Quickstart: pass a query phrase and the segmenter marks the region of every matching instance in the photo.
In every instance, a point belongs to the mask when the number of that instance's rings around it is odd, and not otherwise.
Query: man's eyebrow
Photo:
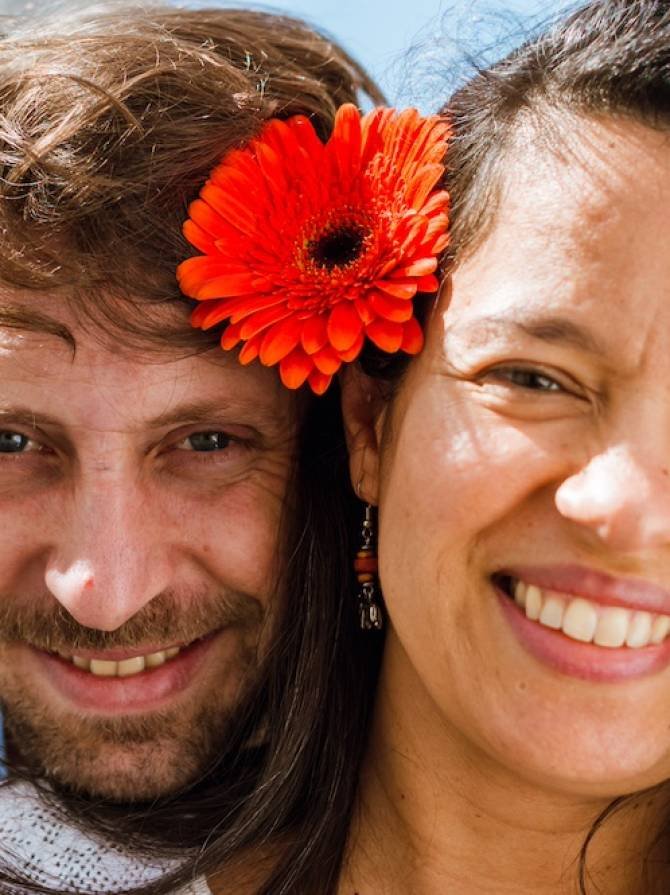
[[[140,424],[151,429],[157,429],[177,424],[204,422],[231,408],[231,403],[220,400],[212,401],[187,402],[172,408]],[[33,411],[26,407],[17,405],[0,405],[0,426],[5,425],[10,422],[31,427],[40,426],[62,427],[64,422],[51,415]]]
[[[460,326],[454,326],[451,332],[466,338],[473,347],[485,344],[492,337],[517,332],[538,340],[554,344],[566,344],[584,351],[601,355],[606,354],[606,350],[591,331],[565,317],[548,315],[529,316],[517,313],[503,313],[479,317]]]
[[[13,423],[33,427],[40,425],[51,426],[59,426],[63,423],[56,418],[47,414],[34,412],[27,408],[22,406],[0,406],[0,426],[7,423],[9,421]]]
[[[216,416],[231,409],[231,402],[219,399],[220,400],[186,402],[170,409],[149,420],[144,424],[149,428],[158,429],[177,424],[206,422]]]

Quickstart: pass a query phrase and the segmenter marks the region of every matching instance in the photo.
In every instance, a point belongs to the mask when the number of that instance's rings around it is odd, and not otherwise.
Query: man
[[[281,614],[282,551],[295,502],[290,498],[297,450],[297,426],[306,402],[281,387],[272,369],[240,366],[233,354],[207,350],[217,342],[188,326],[189,304],[178,293],[173,272],[188,250],[180,232],[187,205],[223,153],[253,137],[271,115],[308,114],[325,136],[336,108],[363,88],[379,99],[366,77],[339,49],[294,20],[258,13],[112,8],[11,24],[0,45],[0,511],[5,521],[0,539],[0,700],[4,715],[9,782],[0,792],[12,792],[19,777],[46,782],[73,805],[146,803],[192,787],[233,744],[249,747],[263,739],[263,713],[237,710],[254,687]],[[66,866],[55,877],[69,884]]]

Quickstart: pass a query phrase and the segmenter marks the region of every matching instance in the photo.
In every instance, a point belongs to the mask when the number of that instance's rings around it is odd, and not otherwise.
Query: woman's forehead
[[[525,154],[512,154],[492,227],[475,251],[454,270],[452,292],[442,303],[446,321],[451,325],[482,317],[484,328],[499,316],[522,324],[526,318],[569,316],[576,321],[595,315],[605,327],[633,313],[640,329],[670,303],[670,231],[667,227],[667,209],[670,205],[670,143],[666,135],[634,122],[609,120],[602,122],[584,119],[581,136],[572,135],[568,145],[559,152],[549,151],[541,140],[536,148],[527,143]]]

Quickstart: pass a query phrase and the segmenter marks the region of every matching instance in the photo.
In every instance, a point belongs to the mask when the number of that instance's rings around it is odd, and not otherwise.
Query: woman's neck
[[[382,675],[378,705],[359,792],[359,806],[350,837],[349,851],[338,895],[550,895],[579,895],[579,857],[593,825],[613,799],[557,791],[510,769],[494,761],[444,720],[416,678],[395,676],[387,658]],[[667,875],[663,881],[643,877],[645,862],[660,831],[667,795],[658,791],[633,798],[600,825],[589,846],[586,876],[594,890],[613,895],[647,895],[669,891]]]

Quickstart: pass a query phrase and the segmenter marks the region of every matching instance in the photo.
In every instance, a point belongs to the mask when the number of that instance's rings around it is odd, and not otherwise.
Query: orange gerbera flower
[[[244,342],[238,359],[245,364],[257,358],[267,366],[278,364],[283,383],[296,389],[307,380],[315,393],[323,393],[343,362],[353,361],[361,352],[366,336],[383,351],[417,353],[423,345],[423,334],[412,312],[415,293],[437,291],[437,257],[448,244],[448,193],[435,188],[444,170],[443,162],[450,125],[438,117],[421,117],[416,110],[378,109],[362,117],[350,103],[339,108],[330,140],[323,145],[309,120],[302,116],[268,121],[257,139],[225,156],[190,207],[183,234],[203,254],[184,261],[176,271],[183,293],[202,302],[192,313],[192,325],[206,329],[227,320],[220,342],[225,350]]]

